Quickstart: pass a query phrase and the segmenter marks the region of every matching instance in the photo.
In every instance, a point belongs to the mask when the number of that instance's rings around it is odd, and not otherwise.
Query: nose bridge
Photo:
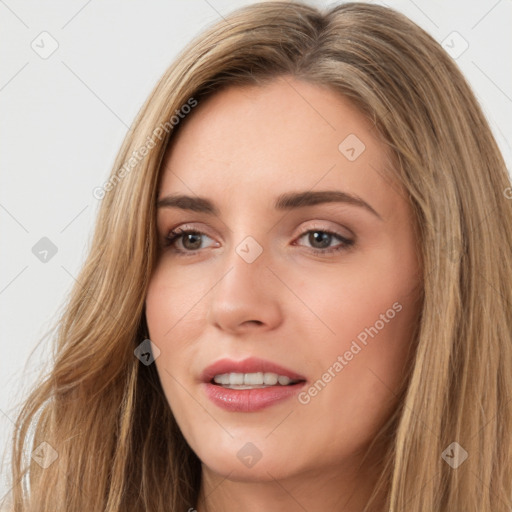
[[[267,294],[271,283],[267,282],[271,274],[267,268],[269,261],[269,255],[267,250],[252,236],[245,236],[242,241],[232,247],[224,262],[223,267],[227,273],[219,284],[217,295],[222,296],[226,300],[242,300],[248,302],[252,298],[255,300],[260,300],[259,296],[262,291],[265,296]]]
[[[228,252],[223,262],[223,276],[212,291],[210,306],[211,321],[221,328],[232,331],[244,327],[248,322],[274,326],[280,321],[281,313],[277,291],[275,287],[275,277],[267,267],[270,263],[270,252],[252,236],[246,236]]]

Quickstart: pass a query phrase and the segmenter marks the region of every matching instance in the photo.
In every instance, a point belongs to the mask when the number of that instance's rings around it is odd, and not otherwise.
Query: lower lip
[[[296,384],[287,386],[271,386],[264,388],[257,388],[245,390],[228,389],[221,386],[208,383],[203,383],[206,394],[211,401],[218,406],[226,410],[233,412],[254,412],[262,409],[297,395],[299,391],[306,383],[302,382]]]

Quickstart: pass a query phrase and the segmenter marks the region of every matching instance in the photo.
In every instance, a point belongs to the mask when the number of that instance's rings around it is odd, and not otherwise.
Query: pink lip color
[[[218,406],[232,412],[254,412],[286,399],[298,393],[299,389],[305,385],[305,381],[293,385],[285,386],[272,386],[265,388],[259,388],[244,390],[227,389],[221,386],[212,384],[208,382],[202,384],[209,399]]]
[[[254,412],[296,395],[306,383],[304,377],[284,367],[262,359],[254,358],[249,358],[242,361],[235,361],[227,359],[221,359],[208,367],[201,373],[202,386],[209,399],[218,406],[232,412]],[[256,372],[270,372],[289,377],[293,380],[301,380],[302,382],[287,386],[280,385],[244,390],[229,389],[211,383],[213,376],[226,373],[254,373]]]

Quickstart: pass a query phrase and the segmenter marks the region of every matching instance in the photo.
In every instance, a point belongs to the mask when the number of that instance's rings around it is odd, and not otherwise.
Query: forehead
[[[350,101],[329,87],[305,82],[288,77],[280,78],[265,86],[231,86],[215,94],[197,106],[178,132],[168,148],[162,166],[161,193],[174,192],[217,195],[236,191],[237,196],[257,193],[263,197],[271,192],[276,195],[294,188],[314,188],[344,187],[371,196],[382,194],[384,168],[389,156],[385,146],[379,141],[373,125]]]

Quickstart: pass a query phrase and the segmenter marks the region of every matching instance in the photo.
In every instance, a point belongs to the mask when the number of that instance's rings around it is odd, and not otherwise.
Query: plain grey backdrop
[[[15,0],[0,0],[0,99],[2,110],[0,128],[0,214],[1,236],[0,267],[0,323],[1,327],[0,390],[0,457],[9,451],[14,419],[20,403],[50,356],[50,339],[39,342],[58,314],[85,258],[99,202],[92,194],[93,189],[106,181],[121,143],[135,115],[159,78],[183,46],[206,27],[238,7],[255,2],[224,0],[164,1],[80,0],[39,2]],[[487,116],[510,171],[512,159],[512,61],[511,0],[464,1],[390,0],[377,3],[394,7],[414,20],[444,46],[469,80]],[[3,465],[0,480],[0,498],[8,491],[7,466]],[[39,249],[45,236],[52,242],[50,252],[41,257]],[[323,7],[341,2],[309,1],[311,5]]]

